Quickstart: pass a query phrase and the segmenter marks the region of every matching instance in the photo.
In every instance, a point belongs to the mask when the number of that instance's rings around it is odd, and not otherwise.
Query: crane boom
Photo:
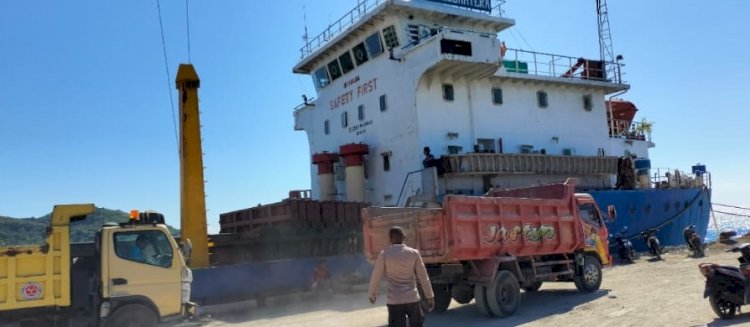
[[[176,86],[179,91],[180,143],[180,151],[181,233],[181,238],[185,244],[189,239],[192,253],[190,260],[190,266],[194,268],[205,267],[209,265],[204,181],[198,98],[198,89],[200,85],[200,80],[192,64],[180,64],[176,78]]]

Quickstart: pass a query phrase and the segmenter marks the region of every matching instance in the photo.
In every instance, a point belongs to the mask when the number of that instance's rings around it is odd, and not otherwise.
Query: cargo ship
[[[656,146],[651,137],[652,123],[636,119],[638,107],[621,97],[631,88],[622,78],[622,57],[613,53],[605,1],[596,1],[601,50],[597,58],[547,53],[507,47],[498,34],[516,24],[502,13],[501,2],[434,0],[359,0],[355,7],[314,37],[306,36],[293,72],[310,76],[318,95],[303,96],[304,102],[293,110],[295,129],[308,135],[311,178],[311,190],[290,192],[289,200],[225,213],[220,216],[221,235],[214,235],[214,262],[267,264],[272,261],[296,271],[312,269],[324,259],[341,276],[356,269],[355,275],[366,275],[368,267],[362,255],[361,209],[368,206],[437,207],[446,194],[483,195],[491,189],[505,189],[562,182],[575,177],[579,191],[591,194],[601,209],[614,204],[618,219],[607,222],[610,232],[624,231],[625,237],[636,239],[642,229],[657,228],[663,245],[683,244],[682,229],[694,224],[701,235],[706,235],[711,202],[710,174],[704,165],[696,164],[690,170],[652,169],[648,153]],[[303,275],[298,284],[302,288],[310,276]],[[645,249],[645,242],[635,240],[636,248]]]

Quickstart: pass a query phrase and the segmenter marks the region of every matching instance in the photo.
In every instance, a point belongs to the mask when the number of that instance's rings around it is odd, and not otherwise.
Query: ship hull
[[[632,240],[637,251],[647,251],[645,242],[640,236],[640,232],[650,228],[659,228],[657,235],[663,246],[675,246],[686,245],[683,235],[683,229],[690,224],[695,225],[699,234],[705,238],[710,218],[711,190],[704,188],[690,188],[686,189],[659,189],[637,190],[606,190],[588,191],[601,208],[605,208],[609,205],[614,205],[617,211],[617,219],[606,224],[611,234],[622,231],[623,236]],[[627,230],[623,230],[627,225]]]

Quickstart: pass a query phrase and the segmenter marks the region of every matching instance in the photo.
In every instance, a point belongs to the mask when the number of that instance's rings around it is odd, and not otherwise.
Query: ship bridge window
[[[547,92],[543,91],[538,91],[537,93],[538,107],[543,108],[547,108],[548,106],[548,97]]]
[[[360,43],[352,49],[354,56],[355,61],[358,66],[363,64],[369,60],[365,45],[364,43]]]
[[[328,85],[330,81],[326,68],[327,67],[323,67],[315,71],[313,78],[316,85],[319,89],[324,87]]]
[[[382,42],[381,41],[379,32],[375,32],[375,33],[371,35],[366,38],[365,42],[368,52],[370,58],[375,58],[383,52]]]
[[[492,88],[492,96],[493,104],[495,104],[499,105],[503,104],[503,93],[501,88]]]
[[[472,47],[470,42],[463,41],[457,40],[445,39],[440,40],[441,46],[441,53],[446,54],[451,54],[468,56],[472,56]]]
[[[354,64],[351,57],[351,54],[347,51],[339,57],[339,62],[340,62],[343,74],[345,74],[354,69]]]
[[[332,80],[334,80],[341,76],[342,76],[342,74],[340,66],[338,60],[335,59],[327,65],[328,69],[329,72]]]
[[[398,38],[396,32],[395,27],[392,25],[383,29],[383,36],[385,40],[386,48],[390,50],[399,46]]]

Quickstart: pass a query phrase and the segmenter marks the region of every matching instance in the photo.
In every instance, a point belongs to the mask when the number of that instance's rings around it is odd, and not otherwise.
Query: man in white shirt
[[[422,258],[418,251],[403,244],[405,236],[403,230],[398,227],[394,227],[389,230],[390,241],[392,245],[380,253],[374,265],[369,288],[370,302],[375,303],[381,278],[385,274],[388,286],[388,293],[387,304],[389,316],[389,327],[405,327],[408,316],[409,327],[423,327],[424,317],[420,304],[420,297],[416,285],[416,278],[419,281],[428,305],[428,311],[432,311],[435,304],[433,291]]]

